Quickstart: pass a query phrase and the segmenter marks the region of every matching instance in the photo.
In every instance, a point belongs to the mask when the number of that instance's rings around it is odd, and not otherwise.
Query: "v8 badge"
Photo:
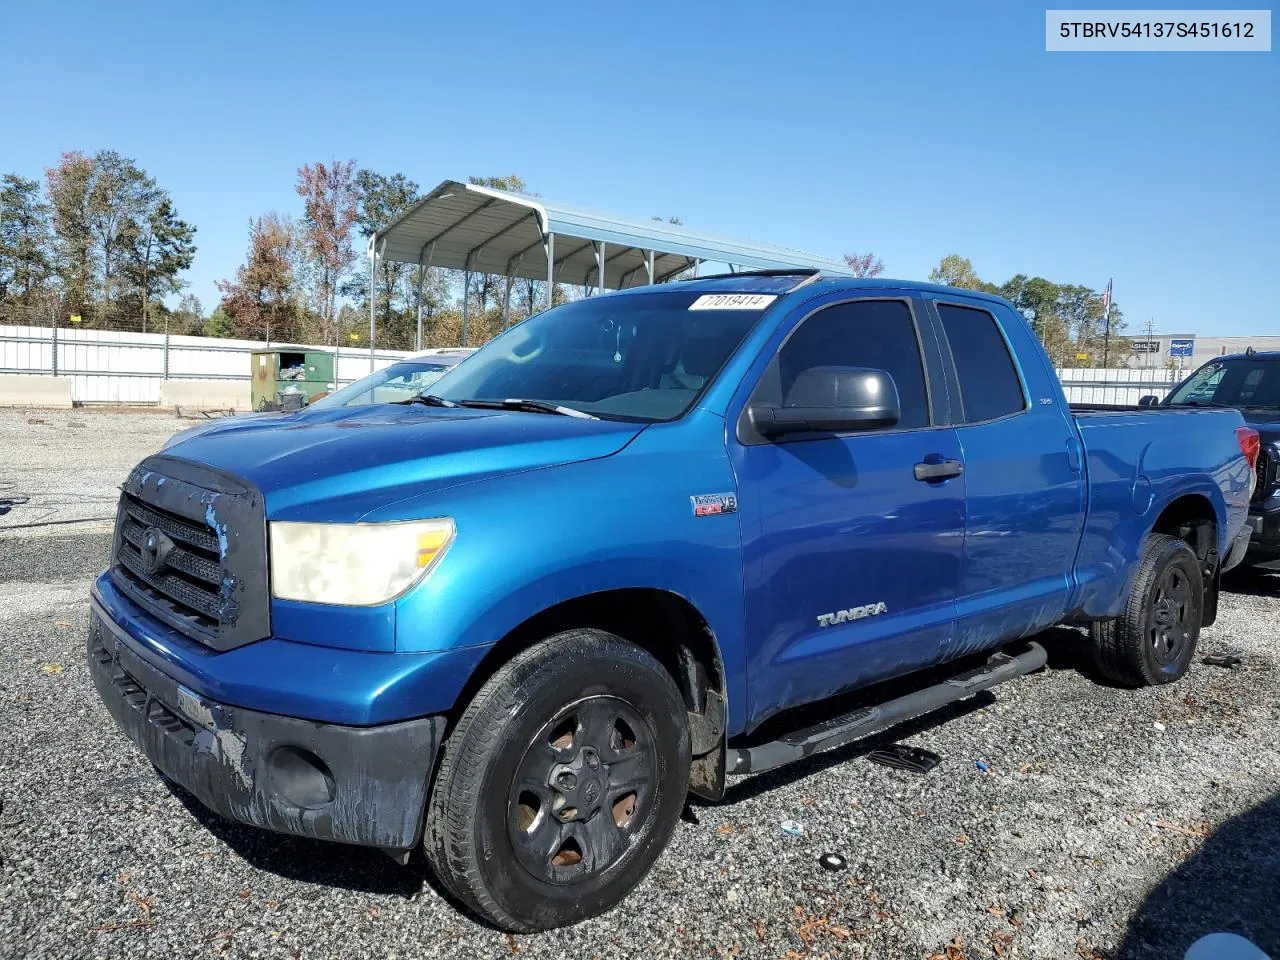
[[[722,493],[691,496],[694,517],[701,517],[737,513],[737,504],[736,493]]]

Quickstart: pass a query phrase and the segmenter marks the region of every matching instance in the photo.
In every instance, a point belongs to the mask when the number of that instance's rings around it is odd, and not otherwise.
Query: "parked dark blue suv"
[[[1220,357],[1206,363],[1175,388],[1160,404],[1169,406],[1232,407],[1240,410],[1247,424],[1258,431],[1261,443],[1256,465],[1257,481],[1251,501],[1248,521],[1252,534],[1247,560],[1256,563],[1280,559],[1280,487],[1276,468],[1280,461],[1280,352],[1256,352],[1251,349],[1244,354]],[[1143,406],[1156,403],[1155,397],[1143,397]]]

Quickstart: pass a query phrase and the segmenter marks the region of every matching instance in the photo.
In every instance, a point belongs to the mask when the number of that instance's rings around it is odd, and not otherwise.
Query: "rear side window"
[[[762,384],[761,397],[768,395],[772,402],[785,404],[793,384],[801,373],[811,368],[829,365],[878,368],[892,375],[899,395],[901,414],[897,429],[921,428],[929,425],[928,401],[921,356],[913,317],[907,304],[899,300],[858,300],[824,308],[807,319],[786,341]]]
[[[1026,406],[1024,394],[1011,356],[993,315],[981,309],[938,303],[937,308],[953,357],[958,377],[966,422],[979,422],[994,419],[1022,411]]]

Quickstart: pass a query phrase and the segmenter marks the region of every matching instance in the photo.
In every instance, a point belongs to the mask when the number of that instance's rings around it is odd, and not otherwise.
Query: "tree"
[[[171,311],[166,311],[166,326],[169,332],[177,333],[185,335],[202,335],[205,321],[203,306],[199,298],[192,294],[187,293],[182,295],[176,308]]]
[[[95,267],[90,222],[90,198],[94,161],[78,151],[64,153],[58,165],[46,170],[47,190],[52,211],[52,220],[55,237],[55,269],[63,293],[64,305],[68,311],[78,313],[86,307],[95,293]]]
[[[944,257],[929,275],[930,282],[955,287],[993,293],[998,292],[998,287],[979,279],[971,263],[968,259],[957,254],[952,254]]]
[[[96,304],[109,309],[142,306],[144,324],[150,303],[181,288],[177,274],[190,266],[194,253],[194,228],[178,218],[169,195],[136,162],[114,151],[102,150],[90,157],[78,152],[65,153],[57,166],[46,171],[55,242],[55,266],[62,290],[64,305],[70,312],[86,312]]]
[[[355,162],[350,160],[301,166],[298,171],[297,193],[304,201],[303,227],[307,254],[316,268],[317,296],[328,334],[335,329],[337,298],[340,285],[355,259],[351,238],[351,229],[357,218],[357,193],[354,180]]]
[[[183,285],[178,276],[180,272],[191,267],[195,250],[194,240],[195,228],[177,217],[168,196],[162,196],[140,221],[133,224],[130,233],[133,240],[125,267],[125,274],[140,295],[143,327],[145,332],[149,305],[167,295],[179,293]]]
[[[863,278],[877,277],[884,272],[884,263],[872,253],[866,254],[847,254],[842,258],[852,271],[854,277]]]
[[[233,317],[219,306],[202,324],[201,334],[210,337],[231,338],[236,334],[237,325]]]
[[[250,222],[250,244],[245,263],[237,269],[235,281],[221,281],[218,285],[224,297],[219,308],[234,320],[236,332],[249,338],[270,340],[273,334],[277,340],[297,339],[298,306],[294,259],[297,242],[294,226],[291,220],[273,212]]]
[[[0,180],[0,302],[12,300],[29,307],[35,294],[44,289],[53,271],[51,254],[52,240],[49,205],[41,200],[39,183],[10,172]]]
[[[103,299],[109,304],[121,296],[120,275],[124,268],[123,260],[136,245],[152,210],[164,199],[154,180],[138,167],[135,162],[113,151],[100,151],[92,159],[87,208],[87,224],[101,271]]]

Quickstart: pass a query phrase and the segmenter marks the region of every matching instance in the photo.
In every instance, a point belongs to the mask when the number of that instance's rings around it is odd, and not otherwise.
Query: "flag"
[[[1110,307],[1112,302],[1112,290],[1113,280],[1110,278],[1102,296],[1102,302],[1104,310],[1104,319],[1109,316]]]

